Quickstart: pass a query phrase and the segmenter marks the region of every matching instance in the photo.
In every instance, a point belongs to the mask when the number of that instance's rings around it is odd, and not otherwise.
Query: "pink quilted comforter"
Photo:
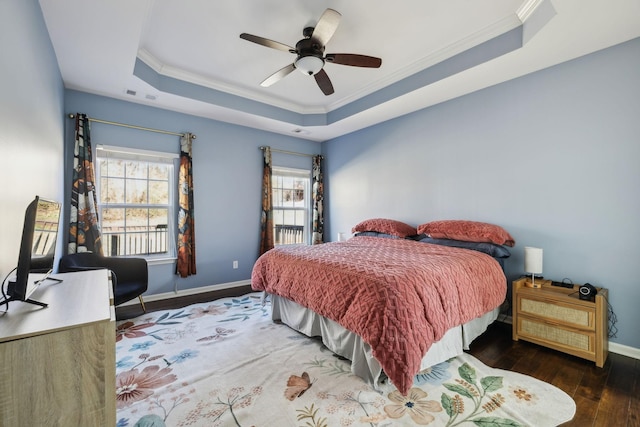
[[[346,241],[312,246],[278,247],[269,251],[257,260],[252,273],[252,289],[280,295],[335,321],[347,329],[361,336],[372,348],[372,353],[395,386],[405,395],[413,384],[413,377],[419,372],[421,360],[432,344],[440,339],[448,329],[469,321],[497,307],[504,301],[506,293],[506,279],[499,263],[489,256],[479,252],[406,240],[359,236]]]

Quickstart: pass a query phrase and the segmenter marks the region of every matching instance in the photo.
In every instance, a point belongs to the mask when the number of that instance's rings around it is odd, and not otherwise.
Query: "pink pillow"
[[[403,238],[409,236],[418,234],[416,228],[405,223],[399,221],[381,218],[376,218],[370,219],[361,222],[352,228],[352,233],[371,231],[397,236]]]
[[[433,238],[442,238],[474,242],[488,242],[500,245],[504,245],[513,247],[515,244],[515,240],[506,230],[499,226],[487,223],[463,220],[443,220],[426,223],[418,226],[417,230],[419,234],[426,234]]]

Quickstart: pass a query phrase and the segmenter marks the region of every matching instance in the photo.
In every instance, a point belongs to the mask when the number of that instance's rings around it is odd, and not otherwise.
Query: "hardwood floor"
[[[613,353],[610,353],[603,368],[597,368],[594,363],[534,344],[521,341],[516,342],[511,339],[511,324],[496,322],[471,345],[470,353],[489,366],[519,372],[540,379],[556,386],[571,396],[576,403],[576,414],[573,420],[563,426],[605,426],[636,427],[640,426],[640,360]]]
[[[220,298],[238,296],[243,295],[252,291],[250,285],[227,289],[179,297],[157,301],[145,302],[145,306],[148,312],[172,309],[184,307],[191,304],[210,301]],[[131,305],[120,306],[116,307],[116,320],[122,320],[132,318],[144,314],[142,309],[136,298]]]
[[[603,368],[597,368],[594,363],[523,341],[514,342],[511,337],[511,325],[496,321],[486,332],[472,343],[469,353],[489,366],[523,373],[547,382],[563,390],[573,398],[577,406],[575,418],[563,426],[590,427],[640,427],[640,360],[616,354],[610,353]],[[252,290],[248,287],[243,287],[159,301],[145,303],[148,312],[160,310],[180,308],[194,303],[210,301],[218,298],[242,295]],[[143,315],[140,305],[135,305],[116,307],[116,317],[120,320]]]

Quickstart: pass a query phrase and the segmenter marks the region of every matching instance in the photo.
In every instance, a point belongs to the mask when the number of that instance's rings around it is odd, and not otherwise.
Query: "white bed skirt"
[[[362,378],[376,389],[387,380],[378,361],[373,357],[370,346],[362,340],[360,336],[346,329],[334,321],[317,314],[311,310],[285,298],[270,294],[272,305],[272,320],[280,321],[293,329],[311,337],[321,337],[325,346],[335,353],[350,360],[352,373]],[[470,343],[485,331],[490,324],[498,317],[499,307],[492,311],[463,325],[452,328],[445,334],[441,340],[433,344],[422,360],[421,370],[428,368],[458,355],[468,348]]]

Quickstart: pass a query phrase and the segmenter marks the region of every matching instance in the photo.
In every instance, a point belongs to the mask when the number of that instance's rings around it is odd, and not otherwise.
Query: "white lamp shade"
[[[526,273],[537,274],[541,274],[543,271],[543,249],[534,247],[525,247],[525,253],[524,268]]]
[[[320,58],[313,56],[304,56],[306,57],[301,57],[295,60],[295,67],[304,74],[310,75],[314,75],[322,69],[324,65],[324,60]]]

